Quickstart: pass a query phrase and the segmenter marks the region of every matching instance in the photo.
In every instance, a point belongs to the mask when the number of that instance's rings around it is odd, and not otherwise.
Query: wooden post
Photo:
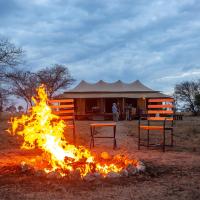
[[[102,97],[100,100],[100,112],[103,113],[104,113],[105,109],[105,105],[104,100]]]

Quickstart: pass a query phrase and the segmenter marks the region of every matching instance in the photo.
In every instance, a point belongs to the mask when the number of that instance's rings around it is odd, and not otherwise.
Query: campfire
[[[63,120],[59,120],[59,117],[53,114],[51,108],[47,105],[48,100],[44,84],[37,89],[37,95],[32,98],[34,104],[29,113],[20,117],[15,117],[10,120],[12,125],[9,132],[14,135],[19,135],[24,139],[20,149],[38,149],[42,152],[41,159],[35,159],[31,166],[35,171],[42,170],[46,175],[54,173],[58,174],[62,177],[69,176],[74,173],[79,174],[83,179],[89,176],[114,177],[125,175],[126,176],[136,173],[145,169],[144,165],[140,161],[128,159],[126,156],[118,155],[112,157],[106,152],[102,153],[101,156],[94,156],[91,151],[83,146],[76,146],[68,142],[64,136],[64,131],[67,125]],[[22,166],[23,167],[27,164],[23,161]]]

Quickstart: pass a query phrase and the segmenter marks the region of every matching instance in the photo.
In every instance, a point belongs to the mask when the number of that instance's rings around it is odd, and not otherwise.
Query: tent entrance
[[[105,112],[108,113],[112,113],[112,105],[113,103],[117,103],[118,101],[118,99],[116,98],[106,98],[105,101]]]
[[[130,105],[135,108],[137,108],[137,99],[135,98],[126,98],[125,101],[126,104]]]

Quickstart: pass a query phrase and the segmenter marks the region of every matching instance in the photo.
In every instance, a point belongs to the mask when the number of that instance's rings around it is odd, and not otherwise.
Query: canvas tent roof
[[[141,97],[150,98],[155,98],[168,97],[167,95],[163,94],[158,91],[155,91],[149,88],[143,84],[138,80],[135,81],[131,83],[125,83],[121,81],[120,80],[113,83],[108,83],[101,80],[96,83],[89,83],[85,81],[81,81],[74,89],[64,92],[63,94],[58,97],[63,98],[143,98]]]
[[[138,80],[135,81],[131,83],[125,83],[119,80],[113,83],[108,83],[101,80],[96,83],[92,84],[85,81],[81,81],[75,88],[69,91],[70,92],[108,92],[134,92],[138,91],[143,92],[152,92],[153,90],[144,85]]]

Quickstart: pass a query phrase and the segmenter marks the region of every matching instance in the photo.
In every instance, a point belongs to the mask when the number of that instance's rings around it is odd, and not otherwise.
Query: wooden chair
[[[161,99],[150,99],[148,100],[147,111],[147,116],[146,120],[143,120],[139,119],[138,132],[138,149],[140,149],[140,146],[145,146],[149,147],[151,146],[155,146],[155,144],[150,144],[150,131],[157,131],[162,133],[163,135],[163,139],[162,144],[163,152],[165,151],[166,141],[166,134],[170,132],[171,136],[171,142],[170,146],[173,146],[173,119],[174,109],[173,111],[174,105],[174,99],[170,98],[163,98]],[[147,144],[141,144],[141,130],[145,130],[147,134]],[[142,124],[142,120],[143,121],[147,122],[144,124]]]
[[[51,99],[53,100],[49,100],[48,103],[52,110],[54,114],[59,116],[59,119],[64,120],[66,123],[68,128],[71,128],[73,131],[73,140],[74,144],[76,143],[76,139],[75,122],[75,117],[74,112],[75,114],[74,107],[74,100],[72,99]]]

